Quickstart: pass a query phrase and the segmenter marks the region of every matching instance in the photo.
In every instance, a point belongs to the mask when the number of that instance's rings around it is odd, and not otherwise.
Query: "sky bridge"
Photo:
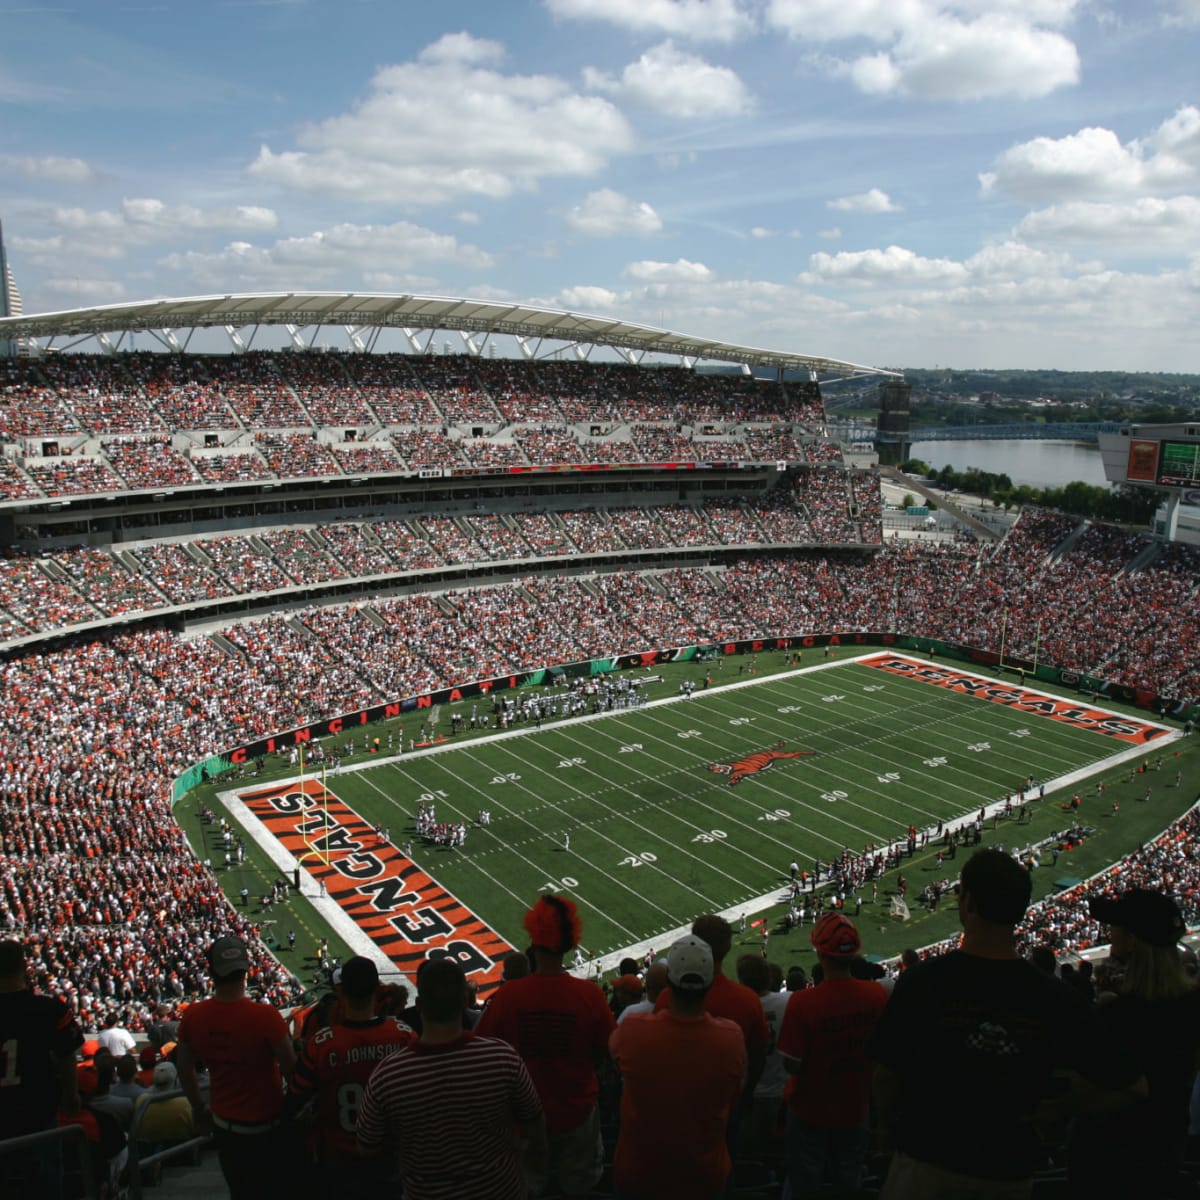
[[[1117,433],[1128,423],[1116,421],[1097,422],[1028,422],[1004,424],[988,424],[978,423],[967,425],[914,427],[906,431],[902,439],[906,444],[939,441],[986,440],[1064,440],[1097,443],[1100,433]],[[878,431],[875,427],[852,424],[835,428],[831,421],[831,432],[849,442],[876,442],[897,440],[896,435]]]

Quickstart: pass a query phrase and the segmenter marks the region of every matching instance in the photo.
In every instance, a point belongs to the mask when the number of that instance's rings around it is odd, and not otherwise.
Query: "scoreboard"
[[[1157,482],[1162,485],[1169,486],[1191,487],[1200,483],[1200,442],[1187,442],[1171,440],[1165,440],[1161,443],[1162,449]]]
[[[1140,482],[1165,487],[1193,488],[1200,484],[1200,441],[1187,441],[1176,438],[1151,439],[1133,437],[1128,442],[1128,452],[1125,467],[1125,478],[1131,482]]]

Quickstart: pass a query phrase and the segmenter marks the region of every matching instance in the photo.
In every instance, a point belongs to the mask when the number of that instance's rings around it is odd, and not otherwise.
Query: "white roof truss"
[[[261,325],[285,326],[294,346],[304,347],[303,331],[313,327],[312,346],[321,327],[340,327],[352,352],[372,349],[382,329],[400,329],[415,353],[429,353],[437,331],[458,332],[469,354],[482,355],[491,334],[513,336],[525,358],[541,358],[545,341],[567,343],[568,351],[583,362],[597,345],[612,348],[628,363],[641,363],[647,354],[666,355],[690,366],[699,361],[733,362],[748,368],[766,367],[818,376],[897,375],[901,373],[811,354],[763,349],[689,335],[612,318],[530,306],[464,298],[400,294],[291,292],[168,298],[0,319],[0,339],[67,340],[58,349],[72,348],[90,337],[111,348],[110,335],[146,331],[169,350],[181,348],[176,329],[224,328],[236,353],[250,348]],[[545,355],[563,353],[561,346]]]

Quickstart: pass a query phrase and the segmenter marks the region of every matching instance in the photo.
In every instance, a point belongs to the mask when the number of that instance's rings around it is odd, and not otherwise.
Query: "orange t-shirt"
[[[178,1042],[191,1048],[198,1063],[207,1067],[210,1075],[210,1108],[219,1119],[255,1125],[277,1119],[283,1104],[282,1077],[274,1047],[290,1039],[284,1019],[273,1007],[244,998],[232,1002],[213,998],[190,1005],[179,1020]]]
[[[705,1010],[709,1015],[731,1020],[742,1029],[747,1051],[760,1049],[765,1051],[771,1040],[763,1006],[757,994],[751,989],[729,978],[717,970],[705,1001]],[[657,998],[655,1008],[656,1012],[665,1010],[670,1002],[669,990],[664,989]]]
[[[508,982],[494,992],[474,1031],[480,1037],[499,1037],[517,1049],[524,1060],[544,1108],[548,1133],[553,1136],[575,1129],[587,1119],[599,1096],[596,1065],[604,1055],[616,1021],[598,985],[566,974],[550,975],[536,973]]]
[[[853,979],[826,979],[816,987],[794,992],[787,1006],[776,1050],[801,1062],[800,1072],[791,1074],[786,1094],[790,1110],[806,1124],[825,1129],[855,1128],[865,1123],[869,1112],[871,1065],[865,1054],[865,1044],[877,1024],[888,1001],[888,992],[878,983]]]
[[[700,1200],[720,1195],[731,1168],[726,1135],[730,1112],[741,1094],[747,1062],[743,1033],[734,1022],[703,1013],[696,1017],[679,1017],[667,1011],[630,1015],[610,1037],[609,1048],[623,1079],[619,1135],[614,1158],[614,1180],[618,1187],[641,1196],[684,1195]]]

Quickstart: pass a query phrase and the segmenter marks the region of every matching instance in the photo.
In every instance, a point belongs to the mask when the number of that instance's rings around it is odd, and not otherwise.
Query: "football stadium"
[[[706,914],[729,923],[733,954],[812,974],[820,966],[813,928],[832,914],[854,920],[869,978],[894,979],[906,954],[934,959],[958,944],[958,874],[977,847],[1000,849],[1028,869],[1034,891],[1016,945],[1082,967],[1109,938],[1094,901],[1138,887],[1172,894],[1189,929],[1200,921],[1195,721],[1200,713],[1200,554],[1179,542],[1047,511],[1025,510],[998,528],[967,519],[931,530],[890,524],[879,463],[841,443],[825,407],[828,388],[877,382],[889,413],[906,385],[895,372],[818,356],[767,351],[579,313],[440,296],[289,293],[181,298],[0,318],[0,636],[4,658],[1,914],[35,989],[68,1002],[86,1036],[123,1028],[139,1039],[212,991],[210,948],[221,937],[245,944],[249,993],[301,1023],[349,959],[371,958],[382,982],[413,996],[422,963],[450,959],[465,972],[478,1007],[496,993],[543,897],[565,897],[580,925],[562,948],[567,971],[601,986],[613,1005]],[[1200,444],[1196,429],[1122,431],[1106,456],[1134,461]],[[740,1195],[777,1196],[763,1153],[737,1158]],[[1177,504],[1188,480],[1127,473]]]

